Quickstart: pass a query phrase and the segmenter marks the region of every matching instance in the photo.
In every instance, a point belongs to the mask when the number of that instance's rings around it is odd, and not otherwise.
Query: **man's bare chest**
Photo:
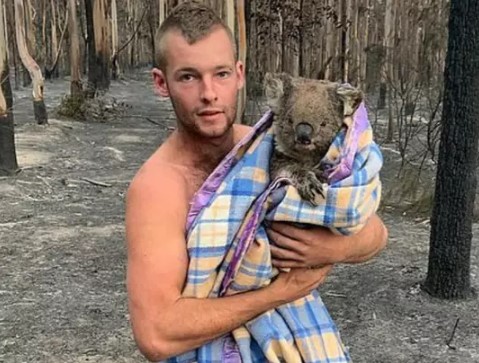
[[[192,170],[190,169],[185,176],[185,181],[187,186],[188,196],[189,200],[192,201],[191,200],[199,189],[200,189],[210,174],[206,172],[201,170]]]

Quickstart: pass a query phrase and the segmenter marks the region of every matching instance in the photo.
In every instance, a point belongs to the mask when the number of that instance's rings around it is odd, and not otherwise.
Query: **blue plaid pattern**
[[[325,226],[340,234],[351,234],[360,229],[377,209],[381,193],[379,171],[382,165],[382,156],[378,147],[372,140],[372,132],[370,126],[360,136],[351,174],[325,187],[326,197],[323,204],[315,207],[301,200],[296,190],[281,180],[271,181],[268,174],[269,162],[274,146],[274,138],[269,111],[255,126],[249,135],[236,146],[211,175],[197,194],[197,205],[193,204],[187,236],[187,245],[190,261],[184,296],[200,298],[215,298],[252,290],[266,286],[279,273],[272,265],[268,239],[263,222],[267,220],[306,223]],[[192,351],[167,360],[171,363],[202,362],[224,362],[225,344],[233,342],[240,354],[242,363],[272,362],[342,363],[352,361],[340,338],[337,328],[330,316],[317,291],[313,291],[310,295],[262,314],[229,334]],[[345,144],[346,131],[338,135],[326,157],[333,160],[339,157]]]

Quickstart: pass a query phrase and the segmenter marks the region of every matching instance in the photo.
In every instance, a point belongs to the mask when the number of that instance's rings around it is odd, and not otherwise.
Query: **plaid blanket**
[[[271,181],[269,177],[269,162],[274,146],[272,113],[268,111],[241,142],[237,144],[209,177],[194,197],[187,220],[187,247],[190,259],[187,281],[183,296],[202,298],[214,298],[256,289],[266,286],[279,271],[271,265],[270,242],[265,231],[264,221],[285,221],[326,226],[340,234],[352,234],[361,228],[378,207],[381,191],[379,172],[382,165],[382,157],[378,146],[374,142],[365,107],[362,103],[353,116],[345,119],[345,127],[337,136],[322,163],[330,182],[324,188],[326,197],[322,205],[314,206],[301,200],[296,190],[285,180],[280,179]],[[351,362],[350,357],[328,312],[320,297],[319,292],[315,290],[308,296],[266,312],[225,336],[215,340],[195,350],[167,360],[167,362],[317,362]]]

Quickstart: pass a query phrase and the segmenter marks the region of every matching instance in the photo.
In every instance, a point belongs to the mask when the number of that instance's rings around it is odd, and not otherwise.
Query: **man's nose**
[[[204,77],[202,82],[201,97],[202,101],[206,103],[212,103],[212,102],[217,100],[217,94],[215,88],[214,83],[212,79],[208,77]]]
[[[308,123],[301,123],[296,126],[295,130],[296,134],[296,139],[299,143],[307,145],[311,144],[313,132],[313,127]]]

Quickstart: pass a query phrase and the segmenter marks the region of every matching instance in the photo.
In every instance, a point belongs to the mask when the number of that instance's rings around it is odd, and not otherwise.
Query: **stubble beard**
[[[185,113],[183,108],[177,104],[173,98],[170,98],[173,109],[177,118],[178,128],[179,131],[189,134],[194,137],[215,139],[220,138],[227,134],[229,130],[231,130],[235,120],[237,111],[237,97],[232,107],[223,107],[223,116],[227,119],[224,127],[220,132],[216,131],[214,133],[202,130],[196,117],[197,113],[200,109],[195,109],[191,114]]]

